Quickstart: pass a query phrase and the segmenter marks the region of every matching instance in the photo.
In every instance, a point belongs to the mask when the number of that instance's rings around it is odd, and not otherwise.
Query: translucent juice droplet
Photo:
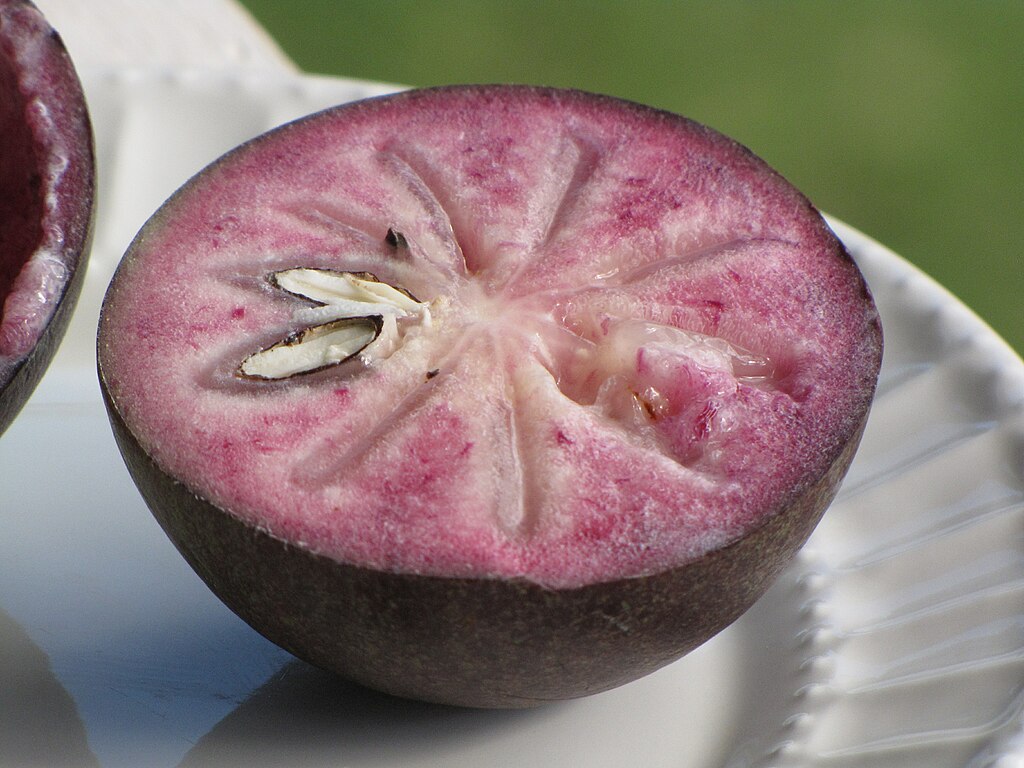
[[[754,384],[764,382],[771,378],[775,369],[771,360],[766,356],[748,352],[744,350],[739,350],[734,348],[731,352],[731,358],[733,374],[737,381]]]

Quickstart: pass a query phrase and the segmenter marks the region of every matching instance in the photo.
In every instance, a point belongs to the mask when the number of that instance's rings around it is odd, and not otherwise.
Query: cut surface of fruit
[[[759,597],[807,538],[850,464],[868,414],[882,353],[878,316],[860,273],[811,203],[736,142],[678,116],[590,93],[514,86],[431,88],[339,107],[282,127],[235,150],[194,177],[150,219],[118,267],[100,314],[98,357],[101,388],[125,462],[158,521],[191,565],[227,604],[266,636],[304,659],[389,693],[454,704],[514,708],[602,691],[653,671],[699,645],[734,620]]]
[[[0,157],[0,432],[7,426],[31,392],[56,349],[77,298],[83,276],[91,232],[93,197],[93,154],[91,129],[81,88],[61,40],[31,3],[21,0],[0,0],[0,136],[4,145]]]
[[[611,99],[573,92],[519,87],[466,87],[412,92],[331,110],[277,130],[237,150],[190,182],[148,223],[119,268],[105,302],[100,333],[100,373],[112,406],[154,463],[198,495],[245,523],[318,555],[359,567],[428,576],[521,579],[555,590],[653,574],[683,565],[745,537],[821,481],[860,433],[872,395],[882,347],[878,318],[861,276],[811,204],[759,160],[729,139],[682,118]]]

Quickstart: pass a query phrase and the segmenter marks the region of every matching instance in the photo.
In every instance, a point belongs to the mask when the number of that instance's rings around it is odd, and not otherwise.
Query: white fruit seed
[[[273,273],[269,279],[275,286],[296,296],[315,302],[317,306],[300,309],[294,315],[296,321],[307,326],[276,343],[245,358],[238,370],[245,377],[275,380],[310,372],[343,362],[361,353],[371,358],[388,356],[395,349],[400,335],[398,318],[411,318],[428,327],[430,323],[429,307],[405,291],[382,281],[368,273],[356,273],[310,268],[294,268]]]

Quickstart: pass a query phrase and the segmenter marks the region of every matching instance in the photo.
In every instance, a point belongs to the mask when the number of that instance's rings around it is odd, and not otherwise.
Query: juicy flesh
[[[79,86],[60,40],[32,3],[0,2],[0,383],[6,380],[34,349],[48,326],[82,254],[87,235],[92,202],[91,137]]]
[[[15,64],[0,48],[0,132],[3,148],[0,152],[0,319],[4,302],[12,290],[16,278],[42,239],[43,201],[42,182],[33,139],[26,113],[25,101],[19,89]]]
[[[820,477],[855,431],[869,403],[881,348],[876,315],[858,274],[803,198],[741,148],[691,123],[589,97],[469,89],[372,103],[286,129],[222,162],[157,215],[117,275],[107,300],[101,330],[100,364],[108,389],[132,430],[159,464],[211,501],[286,540],[340,560],[378,568],[451,576],[524,577],[555,588],[639,575],[675,566],[742,536]],[[256,381],[237,375],[241,361],[309,325],[318,303],[274,284],[269,275],[297,269],[367,272],[429,305],[429,322],[404,322],[387,348],[284,380]]]

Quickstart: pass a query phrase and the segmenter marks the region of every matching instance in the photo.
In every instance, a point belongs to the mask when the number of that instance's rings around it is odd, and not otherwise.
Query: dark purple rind
[[[46,102],[75,149],[63,173],[54,208],[48,214],[43,228],[46,234],[38,246],[59,254],[67,270],[65,283],[58,292],[51,317],[32,348],[20,357],[0,363],[0,436],[7,429],[32,394],[53,358],[66,331],[81,292],[92,241],[95,212],[95,149],[91,123],[83,91],[74,66],[59,34],[48,25],[39,10],[28,0],[0,0],[0,45],[6,49],[20,36],[45,33],[48,54],[45,62],[54,72]],[[0,313],[6,297],[0,295]],[[0,56],[0,62],[8,60],[8,55]]]
[[[131,474],[156,519],[190,565],[225,604],[264,636],[302,659],[364,685],[393,695],[455,705],[492,708],[520,708],[597,693],[642,677],[683,656],[732,623],[760,597],[805,542],[834,495],[853,458],[867,417],[826,474],[745,538],[664,573],[553,591],[523,580],[440,578],[371,570],[331,560],[275,538],[211,504],[165,472],[138,443],[110,398],[101,368],[99,381],[115,438]]]

